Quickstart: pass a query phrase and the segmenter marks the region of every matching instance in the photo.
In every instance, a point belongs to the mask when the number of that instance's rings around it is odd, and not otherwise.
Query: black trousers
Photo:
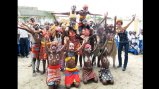
[[[119,43],[118,56],[119,66],[122,66],[122,57],[121,57],[123,46],[124,48],[125,55],[124,66],[122,67],[126,68],[127,67],[128,59],[128,55],[129,43],[127,42],[125,43]]]
[[[29,51],[28,48],[28,38],[20,38],[20,54],[23,56],[28,56]]]

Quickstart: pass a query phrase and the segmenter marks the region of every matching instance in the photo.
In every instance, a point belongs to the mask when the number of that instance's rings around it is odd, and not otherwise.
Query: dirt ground
[[[128,65],[126,71],[122,71],[122,68],[114,69],[112,66],[112,60],[113,59],[109,58],[110,62],[110,69],[112,74],[114,78],[114,85],[103,85],[99,80],[98,83],[91,82],[88,84],[84,85],[81,79],[80,87],[78,89],[142,89],[143,87],[143,55],[135,55],[129,54]],[[32,67],[28,67],[29,64],[30,66],[31,61],[31,57],[29,54],[29,58],[22,58],[18,57],[18,89],[48,89],[48,88],[46,84],[46,74],[42,75],[38,73],[37,72],[35,77],[32,77]],[[61,72],[62,77],[61,84],[59,88],[60,89],[65,89],[64,84],[64,74],[65,73]],[[94,66],[95,71],[97,74],[98,75],[99,68],[95,67]],[[118,65],[118,59],[116,55],[116,65]],[[40,64],[40,70],[42,70],[42,61]],[[82,73],[82,72],[80,69],[80,78]],[[70,89],[76,89],[78,88],[73,87]],[[123,59],[124,57],[124,53],[122,53]],[[78,66],[79,68],[79,63]]]

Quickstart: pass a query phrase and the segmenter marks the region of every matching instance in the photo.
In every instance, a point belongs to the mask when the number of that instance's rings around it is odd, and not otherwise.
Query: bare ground
[[[135,55],[129,54],[128,65],[126,71],[122,71],[122,68],[116,69],[115,70],[112,66],[112,60],[113,59],[109,58],[110,62],[110,69],[112,74],[114,78],[114,85],[102,85],[102,84],[99,80],[98,83],[91,82],[88,84],[84,85],[81,79],[80,87],[78,89],[142,89],[143,87],[143,56],[141,55]],[[28,67],[28,64],[29,66],[31,62],[31,58],[29,54],[29,58],[22,58],[18,57],[18,89],[48,89],[47,85],[46,84],[46,74],[42,75],[38,73],[37,72],[35,77],[32,77],[32,67]],[[62,77],[61,84],[59,88],[60,89],[65,89],[64,84],[64,74],[65,73],[61,72]],[[95,67],[94,66],[95,71],[97,74],[98,75],[99,68]],[[118,60],[116,55],[116,65],[118,65]],[[40,70],[42,70],[42,65],[40,65]],[[82,73],[82,72],[80,69],[80,78]],[[70,89],[76,89],[78,88],[73,87]],[[122,55],[124,59],[124,54],[122,54]],[[43,62],[39,63],[42,64],[42,63]],[[79,65],[78,66],[79,68]]]

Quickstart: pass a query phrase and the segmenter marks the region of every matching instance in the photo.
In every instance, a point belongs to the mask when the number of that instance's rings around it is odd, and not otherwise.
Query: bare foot
[[[104,80],[102,81],[103,85],[106,85],[108,83],[106,82],[108,81]]]
[[[76,89],[77,88],[79,87],[79,83],[77,81],[75,84]]]
[[[94,79],[94,82],[97,83],[98,82],[98,78],[97,75]]]
[[[71,85],[65,85],[66,89],[70,89]]]
[[[83,80],[83,83],[86,84],[87,84],[87,80]]]
[[[113,79],[109,82],[112,84],[114,84],[114,80]]]

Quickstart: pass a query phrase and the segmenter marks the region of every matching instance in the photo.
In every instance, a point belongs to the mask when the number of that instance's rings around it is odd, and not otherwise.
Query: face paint
[[[84,50],[89,53],[91,52],[91,45],[90,44],[86,44],[85,47],[85,49]]]
[[[70,37],[74,37],[76,35],[75,32],[71,31],[69,31],[69,35]]]
[[[57,43],[58,42],[54,41],[53,42],[50,46],[51,51],[55,52],[57,48]]]
[[[56,45],[52,45],[51,49],[55,50],[56,49]]]
[[[85,51],[89,53],[91,52],[91,48],[85,48]]]
[[[73,43],[69,43],[69,48],[70,50],[74,50],[74,44]]]
[[[86,35],[84,36],[89,36],[90,34],[89,30],[87,29],[86,29],[84,34]]]

